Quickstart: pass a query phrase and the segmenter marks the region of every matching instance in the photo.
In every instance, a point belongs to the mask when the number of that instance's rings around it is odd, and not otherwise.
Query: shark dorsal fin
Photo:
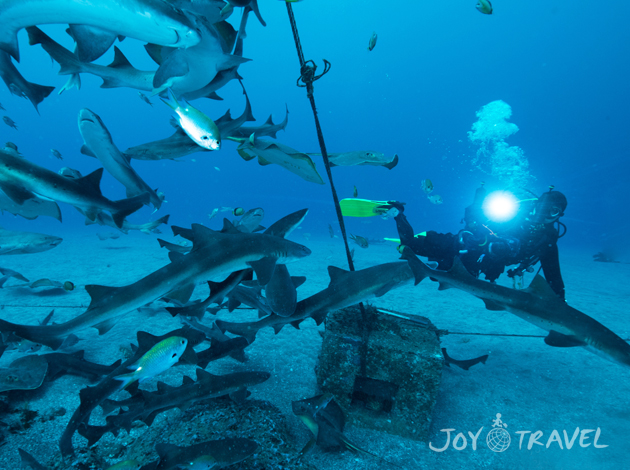
[[[160,393],[165,393],[176,388],[165,383],[160,381],[158,381],[157,386],[157,391]]]
[[[286,216],[277,221],[264,231],[263,234],[277,236],[285,238],[287,236],[301,223],[308,213],[308,209],[302,209]]]
[[[270,115],[267,120],[266,120],[264,124],[267,125],[274,125],[272,118],[272,115]]]
[[[192,224],[192,229],[193,247],[191,251],[196,251],[205,247],[211,244],[217,236],[219,232],[216,232],[202,225],[198,224]]]
[[[134,68],[118,47],[114,45],[115,56],[113,62],[107,67],[114,68],[120,68],[118,69],[127,68]]]
[[[113,296],[115,292],[120,288],[116,287],[112,287],[100,285],[86,285],[85,288],[87,292],[90,296],[91,300],[88,310],[95,304],[106,298],[104,297]]]
[[[137,338],[138,346],[137,350],[147,351],[153,347],[158,341],[158,337],[144,331],[137,331]]]
[[[452,274],[454,276],[464,276],[468,278],[474,277],[466,270],[466,269],[462,262],[460,258],[456,256],[453,261],[453,265],[452,265],[451,269],[448,270],[448,273]]]
[[[171,263],[177,262],[185,256],[183,253],[181,253],[173,251],[169,251],[168,254],[169,259]]]
[[[184,376],[182,381],[182,385],[187,385],[194,384],[195,382],[192,378],[188,376]]]
[[[223,218],[223,227],[221,230],[222,233],[241,233],[227,218]]]
[[[350,274],[350,272],[340,268],[333,266],[328,266],[328,272],[330,279],[330,284],[336,283],[339,282]]]
[[[203,369],[197,367],[196,372],[197,382],[208,382],[212,380],[213,375]]]
[[[92,191],[97,191],[98,195],[102,195],[100,188],[100,183],[104,169],[100,168],[91,173],[75,180],[78,183],[91,190]]]
[[[551,288],[547,281],[541,276],[538,273],[534,278],[530,284],[524,291],[542,299],[558,298],[554,291]]]

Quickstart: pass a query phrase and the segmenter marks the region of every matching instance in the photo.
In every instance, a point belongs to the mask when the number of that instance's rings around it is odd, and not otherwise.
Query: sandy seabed
[[[455,367],[445,368],[431,427],[432,447],[444,448],[446,441],[445,429],[453,429],[449,448],[439,453],[423,443],[356,427],[347,427],[345,434],[354,442],[405,469],[470,469],[493,468],[530,469],[628,469],[630,453],[627,437],[630,433],[630,380],[627,368],[607,361],[582,348],[551,348],[542,341],[545,332],[509,313],[486,310],[480,300],[458,290],[438,291],[436,284],[426,280],[416,287],[404,286],[376,300],[376,306],[427,316],[438,328],[450,331],[441,341],[453,358],[464,359],[489,354],[488,362],[465,371]],[[168,263],[166,251],[158,246],[154,236],[135,234],[114,240],[99,241],[94,235],[68,234],[61,245],[46,253],[0,257],[0,266],[16,270],[32,280],[46,277],[60,281],[71,280],[78,286],[74,292],[52,296],[49,291],[7,287],[0,290],[0,318],[17,323],[36,324],[55,308],[54,321],[63,322],[84,311],[90,300],[83,286],[89,284],[120,286],[132,283]],[[271,328],[263,329],[246,352],[250,360],[243,364],[227,358],[209,364],[207,370],[214,374],[246,370],[266,370],[273,378],[251,390],[254,398],[270,401],[284,413],[296,448],[301,449],[311,435],[291,411],[291,401],[318,394],[314,370],[321,344],[320,329],[309,319],[297,330],[288,325],[276,336]],[[594,263],[591,252],[563,251],[561,246],[561,262],[569,304],[607,326],[626,340],[630,335],[630,317],[626,308],[630,297],[630,264]],[[19,468],[18,446],[28,451],[43,463],[49,462],[58,451],[57,442],[79,400],[78,391],[89,383],[85,379],[65,376],[34,392],[11,392],[12,407],[28,406],[44,415],[51,408],[65,407],[66,415],[49,422],[37,422],[25,433],[8,435],[0,451],[5,468]],[[95,329],[81,330],[76,348],[85,350],[85,359],[107,365],[121,357],[121,349],[134,340],[138,328],[157,335],[180,327],[180,321],[162,313],[150,317],[134,311],[124,316],[110,332],[100,338]],[[340,239],[303,239],[297,230],[293,239],[310,247],[313,255],[289,266],[292,275],[306,275],[307,281],[297,292],[302,299],[328,286],[327,265],[345,267],[345,256]],[[384,462],[347,451],[332,454],[316,449],[304,458],[318,469],[385,469]],[[398,259],[393,245],[375,245],[365,250],[355,247],[357,269]],[[485,440],[498,412],[512,437],[509,448],[502,453],[491,451]],[[255,320],[255,312],[239,310],[218,315],[233,322]],[[158,379],[180,385],[185,368],[173,368]],[[578,436],[570,450],[565,444],[563,430],[571,439],[576,429],[589,430],[581,444]],[[0,367],[5,367],[22,353],[8,350],[0,360]],[[461,450],[453,449],[453,436],[462,432],[468,444]],[[193,298],[206,298],[208,288],[200,285]],[[475,450],[468,433],[476,434],[483,426]],[[530,436],[541,430],[542,436],[529,449]],[[75,448],[87,445],[85,440],[75,434]],[[547,445],[555,430],[562,440],[562,449],[556,439]],[[143,383],[143,388],[155,389],[156,379]],[[599,449],[593,446],[597,428],[598,436]],[[460,436],[456,445],[462,449],[464,442]]]

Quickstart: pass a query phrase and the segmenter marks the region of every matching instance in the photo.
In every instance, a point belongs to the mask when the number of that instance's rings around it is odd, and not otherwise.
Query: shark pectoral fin
[[[116,33],[113,33],[94,26],[75,24],[69,25],[70,34],[76,43],[76,52],[81,62],[92,62],[102,56],[112,45],[117,37]]]
[[[191,297],[195,287],[194,283],[191,283],[172,291],[168,295],[169,299],[172,299],[184,304],[189,301],[190,297]]]
[[[229,394],[230,397],[234,402],[239,403],[243,403],[246,401],[247,397],[247,393],[248,393],[246,388],[243,388]]]
[[[268,284],[275,270],[277,258],[265,257],[259,260],[247,262],[254,270],[256,274],[258,281],[259,285],[264,286]]]
[[[0,185],[0,187],[12,201],[19,205],[23,205],[25,201],[36,197],[36,195],[30,191],[18,186],[4,183]]]
[[[486,309],[493,311],[502,311],[506,309],[499,304],[491,300],[483,299],[482,299],[485,305]]]
[[[156,72],[153,79],[153,88],[159,88],[165,85],[170,86],[172,85],[172,78],[178,77],[182,77],[189,73],[190,70],[185,50],[179,49],[168,55]]]
[[[397,282],[393,281],[392,281],[383,286],[376,291],[374,293],[375,297],[380,297],[384,295],[397,285]]]
[[[168,256],[171,263],[176,262],[180,260],[184,257],[185,257],[185,254],[173,251],[169,251]],[[160,246],[162,246],[161,243]]]
[[[232,297],[231,296],[228,300],[228,312],[231,312],[241,305],[241,302],[236,299]]]
[[[110,319],[93,326],[98,330],[100,336],[106,333],[114,327],[116,323],[115,319]]]
[[[449,284],[445,282],[439,282],[438,291],[441,291],[446,290],[451,288],[453,287]]]
[[[550,329],[548,336],[543,341],[548,345],[554,347],[571,347],[586,346],[586,343],[572,336],[565,335]]]
[[[85,288],[87,292],[91,299],[90,305],[88,307],[88,311],[94,305],[102,301],[107,297],[111,297],[115,296],[116,292],[119,288],[100,285],[86,285]]]
[[[85,144],[81,146],[80,152],[81,154],[95,158],[97,158],[93,151],[86,145]]]
[[[292,276],[291,279],[293,284],[296,289],[302,285],[306,280],[306,277],[304,276]]]

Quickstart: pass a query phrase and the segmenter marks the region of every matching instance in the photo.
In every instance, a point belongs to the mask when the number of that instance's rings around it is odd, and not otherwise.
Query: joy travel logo
[[[581,429],[577,427],[571,432],[554,430],[546,436],[542,430],[531,431],[525,430],[513,431],[518,439],[518,450],[530,450],[536,446],[541,446],[545,448],[556,447],[569,450],[573,448],[576,444],[580,447],[604,448],[609,446],[600,443],[601,429]],[[439,430],[445,434],[445,443],[440,447],[430,442],[429,447],[432,451],[443,452],[451,447],[458,451],[462,451],[470,447],[473,451],[477,450],[480,437],[485,427],[481,427],[476,433],[467,430],[467,435],[452,428]],[[502,415],[498,412],[492,422],[492,426],[485,435],[485,443],[490,450],[498,453],[506,451],[512,445],[512,437],[508,429],[508,424],[501,419]]]

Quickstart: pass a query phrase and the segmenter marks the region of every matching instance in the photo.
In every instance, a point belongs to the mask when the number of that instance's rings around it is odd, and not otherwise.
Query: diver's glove
[[[403,213],[404,211],[404,205],[407,204],[402,202],[391,200],[389,201],[387,201],[387,205],[392,207],[393,208],[397,209],[399,213]]]

